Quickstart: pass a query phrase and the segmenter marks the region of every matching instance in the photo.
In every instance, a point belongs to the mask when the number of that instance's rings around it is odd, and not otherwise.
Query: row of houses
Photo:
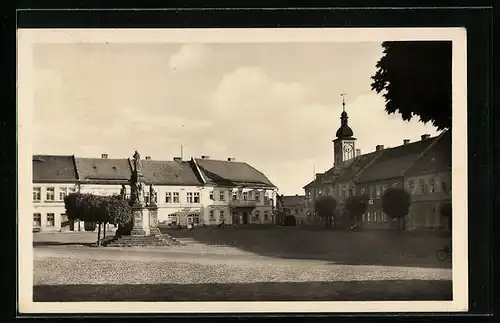
[[[296,196],[280,196],[278,209],[286,214],[297,216],[297,223],[310,224],[317,223],[320,219],[314,216],[314,204],[317,199],[326,195],[333,196],[337,202],[337,220],[345,225],[350,219],[343,218],[345,203],[349,196],[367,194],[370,198],[367,210],[362,219],[364,228],[389,229],[394,224],[382,210],[381,198],[385,190],[392,187],[405,188],[411,196],[412,203],[407,219],[407,230],[426,229],[448,229],[449,223],[439,213],[440,205],[451,201],[451,131],[447,130],[434,137],[424,133],[418,141],[411,142],[407,139],[402,140],[402,145],[385,149],[383,145],[377,145],[372,153],[362,154],[359,149],[355,149],[356,138],[347,121],[348,117],[344,109],[341,115],[341,125],[333,142],[335,165],[323,173],[317,173],[312,181],[303,187],[306,195]]]
[[[160,225],[167,226],[188,225],[215,225],[223,222],[227,224],[260,224],[273,223],[273,208],[277,189],[264,174],[245,162],[238,162],[231,158],[224,160],[214,160],[207,156],[200,158],[192,158],[186,161],[176,157],[171,161],[153,160],[149,157],[140,160],[141,168],[146,186],[144,199],[147,204],[153,199],[158,207],[158,216]],[[84,223],[69,221],[65,213],[64,196],[73,192],[89,193],[101,195],[110,195],[119,194],[123,184],[130,195],[129,181],[133,170],[133,162],[130,158],[110,159],[106,153],[99,158],[84,158],[72,156],[50,155],[33,155],[33,226],[35,231],[73,231],[84,230]],[[154,196],[149,196],[148,186],[153,188]]]

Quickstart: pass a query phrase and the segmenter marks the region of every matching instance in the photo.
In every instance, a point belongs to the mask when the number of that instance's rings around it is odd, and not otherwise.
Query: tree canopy
[[[451,128],[452,106],[452,41],[387,41],[382,44],[384,49],[382,58],[376,64],[377,71],[372,78],[371,88],[378,93],[382,93],[386,101],[385,111],[389,114],[399,112],[403,120],[408,121],[417,115],[423,123],[431,122],[439,130]]]
[[[367,207],[369,198],[367,195],[354,195],[350,197],[349,198],[346,203],[346,208],[349,214],[349,216],[354,217],[359,217],[366,212]]]
[[[400,188],[388,188],[382,197],[382,209],[389,217],[394,218],[403,218],[408,214],[411,203],[411,198],[409,194],[404,189]]]
[[[330,196],[325,196],[318,198],[315,202],[315,212],[319,215],[317,216],[321,217],[325,219],[325,224],[326,226],[330,226],[330,222],[335,214],[335,210],[337,205],[337,202],[334,197]]]
[[[76,219],[87,222],[93,222],[98,224],[98,237],[97,244],[100,245],[100,236],[101,224],[110,223],[120,225],[128,224],[132,219],[132,211],[127,201],[123,200],[118,196],[102,196],[90,194],[71,193],[65,197],[64,201],[65,203],[66,213],[69,219],[75,220]]]

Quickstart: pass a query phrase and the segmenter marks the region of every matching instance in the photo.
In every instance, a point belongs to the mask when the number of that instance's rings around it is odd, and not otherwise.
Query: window
[[[443,181],[442,183],[441,181],[441,188],[443,192],[448,193],[449,193],[448,189],[448,185],[447,183]]]
[[[220,191],[219,194],[220,201],[224,201],[225,200],[225,196],[224,191]]]
[[[171,192],[166,192],[165,195],[165,203],[172,203],[172,199]]]
[[[264,211],[264,220],[267,221],[268,220],[269,212],[270,211]]]
[[[174,192],[173,195],[173,203],[179,203],[179,194],[178,192]]]
[[[430,193],[434,193],[436,191],[435,186],[435,179],[433,178],[431,178],[429,182],[429,191]]]
[[[371,214],[372,213],[368,212],[367,217],[367,221],[368,223],[371,222]]]
[[[225,211],[221,210],[219,212],[219,219],[221,222],[224,221],[224,212]]]
[[[66,187],[60,187],[59,190],[59,199],[60,201],[64,201],[65,196],[68,195],[68,188]]]
[[[210,220],[213,220],[214,218],[214,210],[210,210],[209,216]]]
[[[237,200],[237,192],[233,192],[232,195],[233,200]]]
[[[378,219],[377,220],[378,216],[377,218],[377,212],[375,212],[377,211],[373,212],[373,222],[375,222],[376,223]]]
[[[421,194],[425,193],[425,181],[424,179],[420,179],[419,182],[420,189],[420,193],[423,193]]]
[[[255,197],[255,201],[259,202],[260,200],[260,193],[261,192],[257,191],[254,193]]]
[[[410,194],[413,194],[415,190],[415,181],[413,180],[409,180],[408,183],[408,189],[410,192]]]
[[[380,185],[376,185],[375,192],[376,190],[376,198],[379,199],[380,199],[381,192],[380,191]]]
[[[317,195],[320,196],[322,195],[322,192],[319,188],[317,191]]]
[[[68,221],[69,220],[67,215],[65,213],[62,213],[60,214],[61,218],[61,222],[63,223]]]
[[[248,192],[243,192],[243,199],[244,201],[248,200]]]
[[[41,214],[39,213],[34,213],[33,216],[33,226],[36,227],[36,228],[41,227]]]
[[[192,192],[188,192],[187,195],[187,203],[193,203],[193,194]]]
[[[194,203],[200,203],[200,194],[199,192],[195,192],[194,195]]]
[[[54,213],[47,213],[47,226],[49,227],[53,227],[55,224],[55,220]]]
[[[33,201],[37,201],[37,202],[41,200],[41,187],[34,187],[33,190]]]
[[[55,195],[55,191],[54,187],[48,187],[46,191],[46,200],[49,201],[54,201]]]
[[[210,200],[214,200],[214,192],[212,191],[210,191],[209,196]]]
[[[268,196],[267,197],[267,192],[266,195],[264,197],[264,203],[265,205],[269,205],[270,204],[270,200]]]
[[[149,192],[144,192],[144,202],[147,204],[149,204],[150,198],[149,200],[150,195],[149,197]]]

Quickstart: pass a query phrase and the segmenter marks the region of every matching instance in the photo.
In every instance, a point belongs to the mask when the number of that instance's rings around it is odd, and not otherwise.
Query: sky
[[[142,155],[158,160],[169,160],[180,155],[182,145],[184,159],[206,155],[212,158],[225,160],[229,157],[248,163],[265,174],[278,188],[281,195],[303,194],[303,186],[313,179],[314,173],[324,172],[333,165],[333,140],[340,123],[342,93],[346,93],[346,108],[358,147],[364,154],[373,151],[378,144],[390,147],[401,145],[403,139],[418,140],[422,134],[438,135],[437,130],[430,124],[425,125],[416,119],[409,122],[402,120],[399,114],[388,115],[384,110],[384,98],[370,89],[371,77],[376,71],[375,65],[382,55],[381,43],[372,42],[349,42],[285,43],[156,43],[152,44],[96,43],[40,43],[33,46],[34,80],[33,146],[35,154],[62,154],[83,157],[97,157],[106,152],[110,158],[130,158],[136,149]]]

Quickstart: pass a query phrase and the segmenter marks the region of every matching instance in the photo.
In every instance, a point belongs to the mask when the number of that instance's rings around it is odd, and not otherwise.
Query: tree
[[[123,226],[131,222],[133,217],[132,216],[132,210],[130,206],[128,201],[124,200],[119,196],[112,196],[109,197],[105,206],[108,216],[109,223],[114,224],[119,226]]]
[[[452,225],[452,204],[449,202],[445,202],[440,205],[440,209],[439,209],[441,216],[442,216],[447,219],[448,223],[448,228],[451,233]]]
[[[452,41],[387,41],[382,44],[384,56],[376,63],[377,70],[372,79],[371,89],[383,94],[386,104],[385,111],[389,114],[399,112],[403,120],[408,121],[417,115],[423,123],[430,122],[440,130],[451,128],[452,104]]]
[[[398,231],[404,230],[405,226],[405,218],[409,211],[409,208],[411,204],[411,198],[409,194],[404,189],[400,188],[391,188],[386,190],[382,197],[382,207],[384,212],[392,219],[396,218],[398,221]]]
[[[359,227],[359,225],[362,221],[361,220],[362,215],[366,212],[367,207],[369,198],[368,196],[364,194],[365,195],[356,195],[352,196],[347,200],[346,205],[346,209],[351,219],[354,220],[356,227]]]
[[[328,228],[331,227],[332,220],[335,214],[335,211],[337,204],[336,200],[331,196],[325,196],[318,198],[315,202],[315,211],[318,215],[320,217],[324,219],[325,226]]]

